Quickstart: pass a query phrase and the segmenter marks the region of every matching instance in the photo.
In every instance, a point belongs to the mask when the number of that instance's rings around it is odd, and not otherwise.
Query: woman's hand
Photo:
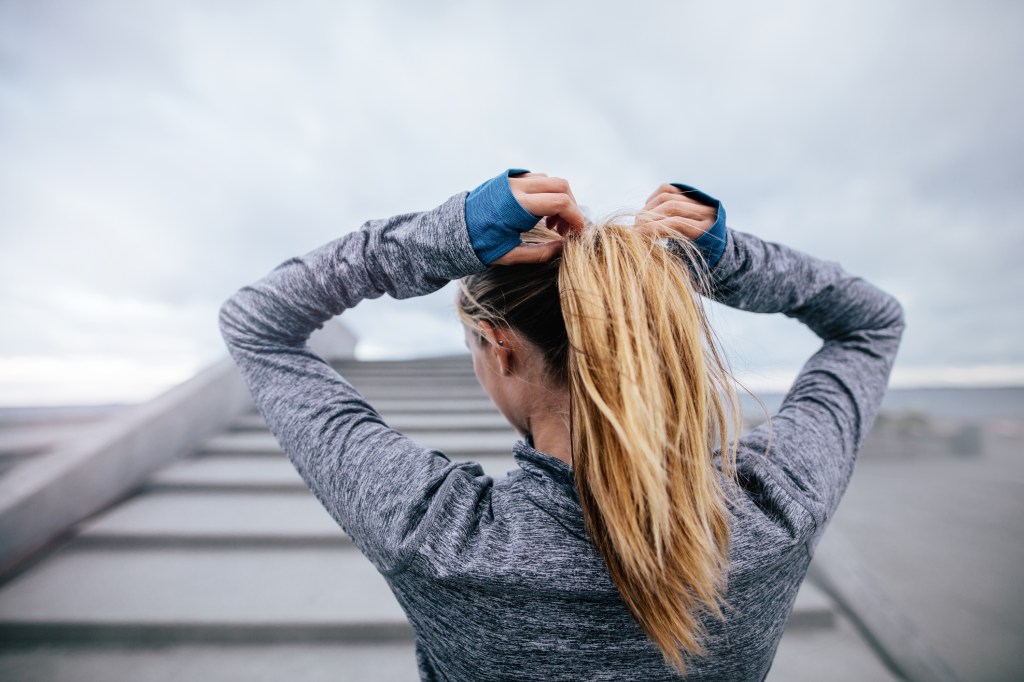
[[[515,198],[526,211],[538,217],[546,217],[547,226],[564,236],[583,229],[585,220],[567,181],[561,178],[552,178],[542,173],[527,173],[509,177],[509,185]],[[524,263],[546,262],[560,254],[563,244],[561,240],[540,244],[521,244],[499,258],[493,263],[505,265]]]
[[[713,226],[717,217],[717,208],[698,201],[686,195],[683,190],[670,184],[663,184],[656,189],[648,199],[642,212],[637,215],[635,229],[656,237],[668,237],[677,238],[681,236],[691,240],[697,239]]]

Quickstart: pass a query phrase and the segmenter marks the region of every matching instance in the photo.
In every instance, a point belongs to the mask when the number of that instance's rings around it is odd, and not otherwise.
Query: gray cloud
[[[1022,300],[1024,145],[1024,91],[1015,85],[1024,56],[1017,34],[1024,8],[1014,3],[747,3],[727,7],[661,2],[629,4],[299,3],[272,5],[41,2],[0,4],[0,206],[1,357],[58,356],[79,351],[197,367],[225,353],[214,325],[219,302],[282,261],[356,228],[366,219],[428,208],[514,164],[568,177],[579,199],[598,214],[639,204],[660,181],[695,183],[725,201],[732,225],[833,260],[889,289],[906,303],[910,323],[898,367],[1024,363]],[[462,348],[449,289],[414,301],[370,300],[345,315],[372,355],[458,353]],[[794,371],[817,345],[814,338],[790,320],[718,312],[735,363],[753,374]],[[407,341],[411,327],[422,330],[413,346]]]

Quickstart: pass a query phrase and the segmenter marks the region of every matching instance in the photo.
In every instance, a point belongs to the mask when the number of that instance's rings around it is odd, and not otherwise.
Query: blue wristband
[[[702,253],[709,267],[714,267],[724,254],[727,236],[726,231],[726,212],[720,201],[691,186],[680,183],[670,183],[675,187],[681,190],[689,197],[694,199],[703,204],[716,208],[717,214],[714,224],[697,239],[692,242]]]
[[[518,202],[511,190],[508,178],[511,175],[530,172],[528,170],[512,168],[485,182],[469,193],[465,201],[465,219],[471,243],[481,262],[488,265],[522,243],[520,233],[528,231],[534,227],[541,218],[530,213]]]

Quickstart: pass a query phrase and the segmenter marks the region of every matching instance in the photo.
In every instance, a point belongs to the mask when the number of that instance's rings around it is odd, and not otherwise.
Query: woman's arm
[[[863,279],[846,272],[838,263],[820,260],[799,251],[730,229],[725,252],[714,273],[715,300],[738,309],[764,313],[780,312],[807,325],[824,343],[804,364],[773,420],[749,433],[743,444],[763,453],[770,437],[773,450],[766,460],[796,486],[794,496],[803,503],[815,522],[807,549],[812,552],[848,486],[857,457],[878,413],[905,327],[904,310],[896,298]]]
[[[856,458],[873,423],[884,394],[905,326],[903,307],[894,297],[861,278],[848,273],[836,262],[822,260],[781,244],[765,241],[751,234],[728,228],[722,254],[711,269],[712,299],[734,308],[759,313],[782,313],[807,325],[823,341],[822,347],[807,360],[786,395],[777,414],[742,440],[741,449],[763,454],[770,440],[771,450],[760,462],[806,511],[810,524],[800,531],[808,539],[811,552],[834,513],[852,475]]]
[[[397,569],[417,539],[417,530],[431,507],[431,498],[455,485],[485,495],[489,482],[478,465],[452,464],[442,453],[422,448],[389,427],[362,395],[306,344],[310,335],[328,320],[360,302],[386,293],[400,299],[434,292],[450,280],[484,268],[472,249],[464,223],[465,192],[455,195],[433,210],[368,221],[360,228],[299,257],[289,258],[256,283],[241,288],[222,305],[219,316],[221,334],[271,432],[312,492],[358,546],[383,573]],[[419,519],[408,512],[419,504]]]
[[[508,238],[509,220],[506,212],[466,211],[467,192],[461,192],[432,210],[368,221],[360,228],[301,256],[286,260],[262,279],[237,291],[220,308],[219,323],[223,338],[271,432],[312,492],[374,564],[384,573],[400,571],[432,524],[442,517],[447,525],[470,524],[478,501],[489,493],[491,481],[477,464],[454,464],[440,451],[422,448],[390,427],[356,389],[306,344],[310,335],[328,320],[364,300],[387,294],[400,299],[432,293],[450,281],[485,268],[477,253],[482,243],[469,235],[467,216],[478,237],[499,234],[504,245],[488,253],[498,263],[551,257],[555,250],[518,244]],[[515,182],[537,193],[522,198],[518,218],[565,214],[571,219],[573,209],[547,192],[557,179],[536,177]]]

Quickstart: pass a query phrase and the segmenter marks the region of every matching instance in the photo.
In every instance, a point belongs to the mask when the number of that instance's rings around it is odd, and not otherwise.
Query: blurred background
[[[832,260],[899,297],[909,322],[883,410],[836,523],[877,585],[859,616],[833,580],[820,579],[835,618],[854,623],[846,642],[879,665],[856,679],[908,679],[933,665],[964,679],[1019,679],[1023,676],[1024,444],[1024,201],[1023,5],[1015,2],[577,2],[36,2],[0,1],[0,468],[0,510],[54,517],[48,529],[29,532],[15,512],[2,527],[10,542],[8,590],[23,590],[0,605],[0,632],[68,646],[56,624],[98,612],[86,604],[76,616],[46,614],[46,582],[26,566],[55,550],[54,535],[130,495],[159,465],[218,450],[203,438],[238,430],[252,439],[255,417],[232,407],[188,436],[193,412],[176,427],[173,448],[112,487],[60,512],[22,505],[54,496],[31,467],[44,467],[49,485],[91,459],[79,451],[103,429],[141,429],[122,423],[149,404],[174,414],[169,395],[226,358],[216,313],[228,296],[282,263],[377,218],[431,208],[513,166],[566,178],[591,217],[639,206],[662,181],[691,183],[724,202],[731,226]],[[339,360],[381,401],[408,399],[377,374],[424,375],[467,363],[451,285],[425,298],[367,301],[345,313]],[[710,306],[736,375],[772,409],[820,342],[788,317],[748,314]],[[796,679],[839,650],[812,640],[792,645],[779,679]],[[25,651],[0,658],[12,679],[62,676]],[[892,608],[899,625],[871,624],[872,614]],[[68,679],[85,679],[83,659],[70,657]],[[892,651],[917,652],[922,641],[929,653],[901,663]],[[232,401],[202,388],[217,406]]]

